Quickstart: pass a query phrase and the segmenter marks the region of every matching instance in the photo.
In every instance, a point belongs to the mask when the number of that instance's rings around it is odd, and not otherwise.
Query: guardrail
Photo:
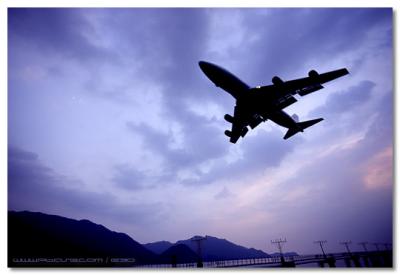
[[[318,266],[323,267],[336,267],[336,262],[342,259],[345,263],[345,267],[383,267],[387,268],[393,267],[392,251],[372,251],[370,252],[338,253],[323,255],[303,255],[284,257],[253,258],[249,259],[238,259],[215,261],[206,261],[200,264],[192,262],[193,263],[167,264],[155,264],[139,266],[137,267],[146,268],[194,268],[198,267],[211,268],[222,268],[245,267],[253,267],[257,266],[262,267],[295,267],[314,263]]]

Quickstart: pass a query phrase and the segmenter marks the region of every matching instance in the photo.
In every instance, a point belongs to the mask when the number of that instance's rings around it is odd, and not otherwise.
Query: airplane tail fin
[[[284,137],[285,140],[291,137],[299,132],[303,132],[303,130],[323,120],[323,118],[317,118],[319,119],[307,120],[309,121],[300,122],[296,123],[297,128],[289,128],[287,132]]]

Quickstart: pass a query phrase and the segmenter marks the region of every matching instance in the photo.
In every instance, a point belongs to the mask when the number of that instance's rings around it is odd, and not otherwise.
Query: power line
[[[362,245],[366,253],[367,252],[368,252],[366,245],[367,244],[369,243],[367,242],[361,242],[357,244]]]
[[[376,247],[376,251],[380,251],[379,247],[379,243],[371,243]]]
[[[384,245],[387,251],[391,250],[390,249],[389,246],[392,244],[389,243],[385,243],[382,245]]]
[[[351,241],[346,241],[344,242],[340,242],[340,244],[345,245],[346,248],[349,254],[351,254],[351,252],[348,245],[351,244]]]
[[[325,240],[318,240],[320,241],[315,241],[313,242],[320,245],[324,258],[325,257],[326,259],[326,255],[325,252],[323,248],[323,244],[327,243],[327,241]]]
[[[276,244],[278,246],[280,253],[281,257],[283,257],[282,244],[287,242],[285,237],[284,239],[278,238],[280,239],[271,240],[271,241],[272,244]]]

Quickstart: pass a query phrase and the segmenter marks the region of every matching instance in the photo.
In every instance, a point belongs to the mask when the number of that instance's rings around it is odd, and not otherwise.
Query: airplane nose
[[[199,65],[202,70],[204,70],[207,65],[207,62],[203,61],[199,61]]]
[[[215,67],[216,66],[211,63],[204,61],[199,61],[199,66],[203,72],[207,75],[211,72],[214,71]]]

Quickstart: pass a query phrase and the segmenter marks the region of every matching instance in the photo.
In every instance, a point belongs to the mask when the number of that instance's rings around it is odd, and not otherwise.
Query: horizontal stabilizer
[[[297,128],[289,128],[287,132],[284,137],[285,140],[289,138],[297,133],[301,131],[301,132],[305,129],[323,120],[323,118],[320,118],[312,120],[296,123]]]
[[[299,132],[299,130],[295,128],[289,128],[284,137],[285,140],[289,138]]]
[[[317,119],[311,120],[297,123],[298,127],[299,125],[302,130],[303,130],[317,123],[318,123],[323,120],[323,118],[319,118]]]

